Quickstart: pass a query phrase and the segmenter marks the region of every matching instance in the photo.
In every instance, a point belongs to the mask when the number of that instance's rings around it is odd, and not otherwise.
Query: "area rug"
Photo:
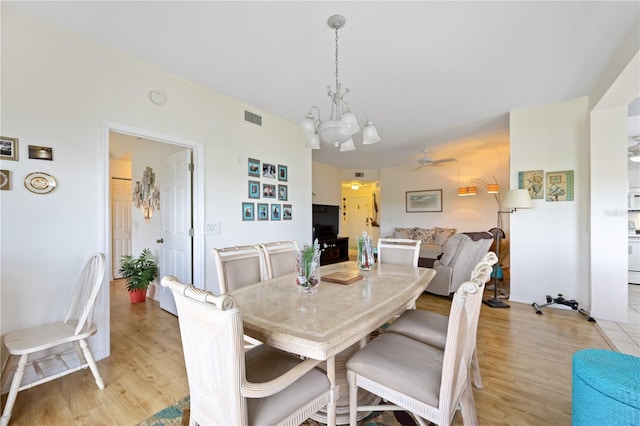
[[[187,426],[189,423],[189,409],[190,403],[189,396],[153,415],[149,418],[139,423],[137,426]],[[358,422],[358,426],[416,426],[415,420],[406,412],[375,411],[364,419]],[[304,426],[323,426],[324,424],[310,419],[301,424]]]

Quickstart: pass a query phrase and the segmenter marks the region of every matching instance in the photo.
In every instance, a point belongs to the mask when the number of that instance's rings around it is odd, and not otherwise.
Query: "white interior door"
[[[163,161],[160,186],[160,195],[162,226],[162,235],[159,236],[161,259],[160,266],[160,276],[171,275],[186,283],[192,283],[192,250],[193,231],[192,220],[192,179],[191,162],[192,154],[190,149],[185,149],[168,157]],[[161,308],[177,315],[174,298],[170,290],[160,286],[158,296]]]
[[[364,230],[370,233],[369,217],[373,217],[371,215],[370,197],[363,196],[365,197],[351,197],[347,198],[347,214],[349,225],[349,245],[352,249],[356,248],[357,237],[361,236]]]
[[[123,255],[130,255],[132,251],[131,206],[132,208],[131,195],[131,181],[128,179],[116,178],[112,178],[111,182],[112,210],[111,214],[112,226],[112,275],[113,279],[122,278],[118,272],[120,265],[120,260]]]

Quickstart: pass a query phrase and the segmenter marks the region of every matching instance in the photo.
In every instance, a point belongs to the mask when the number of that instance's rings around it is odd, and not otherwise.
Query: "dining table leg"
[[[330,399],[327,408],[327,426],[336,426],[336,409],[337,401],[339,397],[339,386],[336,385],[335,364],[335,355],[326,360],[327,370],[327,375],[330,382]]]

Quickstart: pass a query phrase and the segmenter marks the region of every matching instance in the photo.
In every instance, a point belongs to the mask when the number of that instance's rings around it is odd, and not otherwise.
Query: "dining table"
[[[377,264],[370,270],[361,270],[355,262],[349,261],[320,267],[320,283],[316,293],[305,293],[296,283],[297,273],[292,273],[243,287],[231,292],[240,308],[243,319],[244,333],[272,347],[307,358],[325,361],[321,366],[326,370],[331,388],[331,399],[327,407],[311,417],[315,420],[330,425],[349,423],[349,396],[345,365],[348,358],[367,342],[370,334],[407,309],[415,306],[415,301],[425,290],[435,274],[435,269],[389,264]],[[337,272],[363,277],[346,284],[323,281],[322,276],[327,277]],[[380,398],[359,389],[359,405],[375,405]],[[359,413],[360,419],[366,416],[365,412]]]

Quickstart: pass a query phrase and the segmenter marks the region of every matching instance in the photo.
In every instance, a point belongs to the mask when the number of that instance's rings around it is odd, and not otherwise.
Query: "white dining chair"
[[[243,323],[241,310],[231,294],[217,295],[180,282],[175,277],[167,276],[161,279],[162,285],[171,289],[175,298],[190,394],[190,425],[298,425],[330,402],[330,383],[325,372],[317,367],[321,361],[310,359],[303,360],[299,357],[264,345],[245,351],[243,347]]]
[[[299,252],[299,247],[296,241],[278,241],[276,242],[272,242],[260,244],[265,260],[268,279],[276,278],[291,273],[296,272],[296,266],[297,256]]]
[[[377,262],[381,264],[385,263],[390,264],[417,266],[418,262],[421,243],[421,240],[385,238],[379,238],[377,246]]]
[[[476,299],[482,299],[484,286],[474,282],[464,282],[454,294],[450,311],[444,351],[398,333],[383,333],[353,355],[346,363],[350,405],[350,425],[356,426],[357,411],[386,410],[400,410],[410,412],[421,425],[426,425],[425,419],[438,425],[450,425],[457,409],[461,409],[464,425],[477,425],[477,417],[469,377],[470,359],[473,351],[470,325],[474,320],[468,316],[479,314],[479,310],[474,310],[471,306],[482,306]],[[389,403],[373,406],[358,406],[358,388],[366,390],[380,397]]]
[[[386,331],[403,335],[443,350],[445,345],[449,318],[448,316],[426,310],[417,309],[406,311],[395,321],[388,327]],[[498,260],[496,254],[492,252],[488,252],[474,268],[471,275],[471,280],[480,280],[484,285],[489,281],[494,265]],[[474,385],[479,389],[483,387],[476,348],[474,340],[474,349],[471,364]]]
[[[104,383],[87,342],[88,338],[97,332],[97,327],[93,320],[93,314],[96,298],[104,280],[105,262],[105,254],[97,253],[87,261],[78,279],[73,293],[62,321],[31,327],[10,332],[5,335],[3,342],[10,356],[5,364],[0,381],[2,385],[13,374],[4,410],[1,418],[0,425],[4,426],[8,424],[18,392],[56,379],[88,367],[91,371],[100,390],[104,388]]]
[[[236,246],[221,248],[214,248],[212,251],[215,260],[220,291],[221,294],[231,292],[247,285],[252,284],[266,280],[268,277],[263,253],[259,245],[246,245],[244,246]]]
[[[248,285],[260,282],[268,279],[268,276],[263,251],[259,245],[246,245],[244,246],[236,246],[221,248],[214,248],[212,251],[215,260],[220,292],[222,294],[229,293]],[[245,336],[245,347],[246,349],[260,345],[262,342],[249,336]]]

